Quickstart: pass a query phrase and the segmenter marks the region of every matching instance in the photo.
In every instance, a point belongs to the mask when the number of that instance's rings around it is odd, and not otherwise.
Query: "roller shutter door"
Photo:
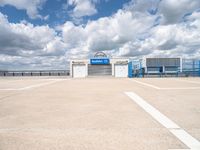
[[[112,65],[88,65],[88,76],[111,76],[112,74]]]

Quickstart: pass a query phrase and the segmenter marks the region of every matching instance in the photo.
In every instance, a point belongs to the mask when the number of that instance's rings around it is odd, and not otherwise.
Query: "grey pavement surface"
[[[189,148],[130,99],[124,92],[128,91],[136,93],[150,104],[177,124],[200,142],[200,78],[146,78],[142,79],[114,78],[87,78],[83,79],[61,78],[25,78],[13,78],[0,78],[0,150],[157,150],[180,149],[185,149]],[[161,88],[156,89],[144,84],[152,85]]]

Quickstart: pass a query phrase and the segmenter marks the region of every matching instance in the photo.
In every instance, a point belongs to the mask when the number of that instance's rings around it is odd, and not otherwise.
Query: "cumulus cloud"
[[[185,16],[194,12],[200,8],[200,1],[198,0],[175,0],[177,1],[171,0],[131,0],[130,2],[124,5],[124,9],[127,10],[128,10],[135,14],[135,13],[140,12],[144,13],[148,13],[152,15],[157,15],[161,17],[162,19],[162,24],[175,24],[182,21]]]
[[[152,14],[152,15],[156,14],[158,10],[158,6],[160,2],[160,0],[131,0],[131,1],[125,4],[124,5],[124,9],[127,10],[128,10],[134,13],[139,12]]]
[[[16,23],[9,23],[5,15],[0,13],[0,43],[1,47],[0,54],[0,63],[7,67],[7,64],[14,62],[19,65],[26,65],[30,64],[32,68],[42,66],[45,68],[52,67],[56,68],[64,67],[69,59],[74,58],[88,58],[93,56],[96,51],[103,51],[113,57],[134,57],[139,58],[143,56],[158,56],[177,57],[181,56],[187,58],[200,58],[200,12],[196,11],[196,5],[199,5],[195,1],[191,0],[192,3],[187,10],[178,10],[183,9],[183,4],[172,6],[177,8],[177,11],[170,10],[169,0],[165,0],[166,6],[162,6],[165,2],[157,0],[150,0],[152,2],[144,3],[145,0],[136,1],[124,6],[124,8],[119,10],[114,14],[110,16],[97,19],[98,20],[89,21],[85,24],[76,25],[72,21],[68,21],[54,29],[47,26],[35,26],[27,22]],[[171,20],[167,13],[176,14]],[[71,5],[75,5],[76,0],[69,1]],[[188,0],[180,0],[186,5]],[[144,9],[141,5],[146,4]],[[91,0],[90,2],[97,3],[97,2]],[[169,8],[169,12],[165,11]],[[152,5],[154,1],[156,4]],[[155,12],[151,11],[149,10],[155,10]],[[158,21],[159,18],[162,21]]]
[[[196,10],[200,8],[200,1],[198,0],[176,0],[178,1],[170,0],[162,0],[159,5],[159,12],[163,15],[164,19],[163,23],[168,24],[176,23],[181,21],[185,14],[192,13]]]
[[[3,53],[13,55],[20,55],[24,54],[25,55],[30,53],[31,52],[36,55],[40,55],[43,53],[45,54],[54,53],[54,51],[62,50],[64,49],[64,45],[61,40],[61,38],[57,36],[57,34],[54,29],[53,29],[48,26],[34,26],[33,24],[27,23],[9,23],[6,17],[0,13],[0,37],[1,53]]]
[[[168,56],[172,57],[176,56],[180,56],[188,58],[199,58],[200,56],[199,54],[200,50],[200,43],[198,42],[200,39],[199,29],[200,29],[199,19],[197,18],[190,22],[186,22],[178,24],[166,25],[157,26],[151,30],[151,37],[145,40],[145,43],[150,46],[147,47],[152,47],[152,54],[150,55],[164,56]]]
[[[46,17],[42,17],[38,12],[38,10],[42,8],[42,5],[47,1],[45,0],[1,0],[0,2],[0,6],[10,5],[15,7],[20,10],[26,10],[27,13],[30,18],[33,19],[40,18],[47,19],[47,15]]]
[[[151,16],[143,14],[141,14],[137,17],[130,13],[132,12],[119,10],[117,13],[110,17],[107,17],[101,18],[95,21],[91,21],[89,22],[84,26],[81,25],[77,26],[75,25],[71,22],[67,22],[61,27],[63,40],[68,44],[68,48],[72,50],[72,54],[76,55],[80,53],[80,51],[84,52],[86,53],[85,57],[86,57],[92,53],[98,51],[106,51],[117,50],[122,46],[128,42],[133,41],[140,37],[141,36],[143,37],[146,32],[151,28],[153,21],[155,18]]]
[[[43,70],[50,69],[48,70],[55,69],[68,69],[67,66],[67,61],[65,56],[48,56],[44,57],[40,56],[36,57],[28,57],[16,56],[12,56],[0,54],[0,70]]]
[[[68,0],[67,2],[69,6],[71,6],[74,8],[71,11],[71,16],[75,18],[80,18],[84,16],[89,16],[93,15],[97,13],[97,8],[96,10],[95,3],[99,2],[96,0]]]
[[[30,64],[34,64],[34,60],[38,61],[37,57],[38,58],[44,59],[44,61],[49,62],[49,66],[54,66],[48,61],[50,57],[54,57],[58,59],[59,57],[63,57],[65,55],[66,45],[62,40],[61,37],[58,36],[56,31],[48,26],[35,26],[29,23],[9,23],[6,16],[0,13],[0,46],[1,44],[0,51],[0,56],[4,58],[8,58],[6,60],[12,64],[13,60],[19,60],[14,64],[19,64],[24,65],[30,62]],[[0,64],[5,63],[5,59],[1,59],[1,60]],[[42,62],[41,67],[44,66],[45,63]],[[26,63],[21,63],[26,60]],[[54,63],[56,62],[51,62]]]
[[[71,57],[79,57],[79,53],[81,57],[86,57],[90,56],[97,51],[105,51],[110,54],[114,57],[119,56],[127,56],[140,57],[145,55],[154,56],[167,56],[172,57],[177,56],[181,56],[189,58],[193,57],[200,57],[199,53],[200,49],[200,45],[198,41],[200,40],[200,20],[199,18],[200,12],[195,12],[190,15],[185,19],[188,21],[179,22],[175,24],[166,24],[154,26],[157,15],[152,15],[147,13],[139,12],[135,16],[131,11],[123,10],[119,10],[117,13],[110,17],[106,17],[93,21],[88,22],[85,26],[81,25],[75,25],[71,22],[67,22],[61,27],[62,31],[62,37],[64,41],[68,44],[69,51],[68,52]]]

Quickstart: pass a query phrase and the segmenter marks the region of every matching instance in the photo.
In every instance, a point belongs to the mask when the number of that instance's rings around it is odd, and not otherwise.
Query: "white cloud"
[[[80,18],[84,16],[91,16],[97,13],[97,8],[96,10],[95,3],[99,2],[96,0],[68,0],[67,3],[68,1],[68,5],[74,7],[72,11],[71,12],[71,16],[74,18]]]
[[[124,5],[124,9],[130,11],[134,14],[135,14],[138,12],[145,13],[149,13],[149,14],[161,16],[162,20],[162,24],[175,24],[182,21],[185,15],[192,13],[197,10],[200,9],[200,1],[198,0],[156,0],[131,0],[130,2]]]
[[[171,0],[163,0],[160,2],[159,9],[162,16],[163,14],[164,19],[163,23],[167,24],[176,23],[180,21],[181,21],[185,14],[194,12],[195,10],[200,8],[200,1],[198,0],[175,0],[177,1]]]
[[[40,70],[45,69],[43,70],[50,69],[48,70],[55,69],[68,69],[67,66],[67,61],[65,56],[50,56],[42,57],[44,56],[32,57],[12,56],[0,54],[0,69],[5,70]]]
[[[24,23],[9,23],[7,19],[7,17],[0,13],[0,43],[1,47],[0,50],[0,57],[5,59],[1,59],[0,64],[4,64],[6,63],[10,64],[14,69],[16,65],[21,66],[30,64],[30,65],[38,67],[40,63],[41,66],[38,68],[47,67],[45,68],[51,67],[55,67],[55,64],[59,64],[61,62],[54,62],[60,60],[60,58],[65,57],[66,44],[62,41],[61,37],[57,35],[56,31],[48,26],[35,26],[31,24],[26,22]],[[51,64],[49,58],[50,56],[52,60],[52,61]],[[59,68],[64,65],[60,65],[62,66],[57,66],[57,68]],[[47,63],[44,62],[48,62],[49,66],[48,67]],[[15,64],[12,64],[14,60]],[[41,60],[43,61],[38,61]]]
[[[42,8],[42,5],[47,1],[45,0],[0,0],[0,6],[10,5],[15,7],[20,10],[26,10],[26,11],[28,15],[31,19],[42,18],[40,19],[44,18],[38,13],[38,10]],[[45,16],[44,19],[46,18]]]
[[[158,26],[154,28],[149,32],[151,36],[144,41],[143,45],[141,45],[141,49],[145,44],[149,48],[151,48],[151,56],[167,56],[171,57],[180,56],[187,58],[200,58],[200,42],[199,44],[200,36],[200,27],[199,25],[194,27],[194,23],[192,22],[184,22],[186,23],[182,23],[173,25],[164,25]],[[196,22],[196,21],[197,20],[193,21]]]
[[[117,13],[110,17],[105,17],[95,21],[88,22],[85,26],[80,26],[82,25],[77,26],[70,22],[66,22],[61,28],[62,28],[62,35],[63,39],[68,46],[69,49],[71,49],[72,55],[77,55],[81,52],[85,53],[87,55],[82,55],[86,57],[90,55],[96,51],[113,50],[117,50],[122,46],[127,43],[127,42],[136,40],[138,38],[150,29],[153,24],[154,17],[142,14],[141,13],[139,17],[133,16],[132,12],[119,10]]]
[[[132,12],[124,10],[119,10],[117,13],[110,17],[106,17],[98,19],[99,20],[89,22],[84,26],[81,25],[77,26],[70,22],[66,22],[62,27],[62,35],[63,39],[68,45],[69,50],[68,53],[71,57],[87,57],[92,55],[96,51],[105,51],[110,54],[111,51],[113,56],[135,56],[139,57],[144,55],[159,56],[157,55],[166,56],[181,56],[190,58],[193,57],[200,57],[199,53],[200,47],[199,41],[200,39],[200,25],[199,12],[195,12],[190,16],[186,17],[188,21],[170,25],[163,25],[153,26],[155,19],[158,15],[148,15],[148,13],[138,12],[136,16]]]
[[[160,0],[131,0],[131,1],[125,4],[124,5],[124,9],[130,11],[134,13],[138,12],[147,13],[156,13],[156,12],[158,8],[158,6],[160,2]]]
[[[200,58],[200,11],[193,11],[197,8],[191,6],[190,11],[193,13],[185,15],[188,11],[181,11],[181,15],[177,15],[175,21],[169,19],[163,9],[159,9],[158,13],[154,14],[148,13],[150,12],[145,10],[151,5],[149,5],[143,10],[139,9],[142,7],[134,4],[137,9],[131,9],[131,7],[124,7],[124,9],[118,11],[111,16],[100,18],[98,20],[90,21],[85,24],[79,25],[75,25],[72,21],[68,21],[56,28],[56,30],[51,28],[48,26],[35,26],[25,21],[17,24],[9,23],[5,15],[0,13],[0,42],[1,48],[0,53],[0,64],[3,64],[15,62],[18,66],[31,64],[31,67],[52,67],[56,68],[65,66],[67,60],[71,58],[84,58],[91,57],[97,51],[104,51],[111,56],[115,57],[118,56],[120,57],[125,56],[129,57],[156,56],[167,56],[171,57],[180,56],[188,58]],[[155,25],[156,19],[159,17],[164,17],[165,23]],[[184,16],[184,22],[179,20]],[[142,1],[137,5],[142,4]],[[169,7],[170,5],[165,4]],[[1,58],[6,58],[6,60]]]
[[[135,41],[131,41],[126,43],[122,46],[120,47],[118,51],[114,52],[116,53],[115,55],[120,57],[121,56],[125,56],[130,57],[130,56],[134,57],[138,57],[143,55],[147,55],[151,53],[152,51],[149,47],[149,45],[142,41],[137,40]]]
[[[0,39],[1,51],[8,54],[12,54],[12,53],[16,55],[19,53],[24,53],[25,55],[25,51],[29,51],[27,52],[34,51],[34,55],[39,55],[43,53],[57,51],[58,49],[63,51],[64,47],[64,43],[62,43],[61,38],[57,36],[57,34],[54,29],[53,29],[48,26],[35,26],[31,24],[26,22],[24,23],[9,23],[6,17],[0,13]]]

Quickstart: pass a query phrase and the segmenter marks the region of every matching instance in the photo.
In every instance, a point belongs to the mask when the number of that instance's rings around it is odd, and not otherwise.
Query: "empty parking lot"
[[[118,78],[87,78],[83,79],[61,78],[16,78],[0,78],[0,150],[53,150],[57,149],[70,150],[157,150],[180,149],[187,149],[200,150],[200,78],[144,78],[138,79]]]

